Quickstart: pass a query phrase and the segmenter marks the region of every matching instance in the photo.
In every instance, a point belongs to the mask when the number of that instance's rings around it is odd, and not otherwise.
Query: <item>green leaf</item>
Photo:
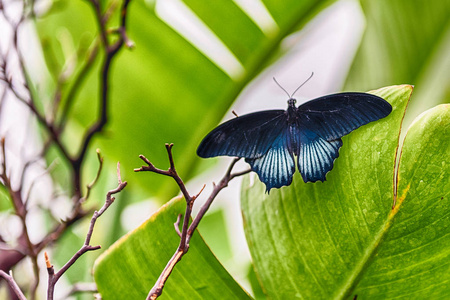
[[[255,184],[250,186],[248,178],[244,181],[241,198],[245,231],[256,272],[264,290],[270,298],[279,299],[338,299],[351,297],[354,293],[354,286],[360,279],[374,255],[383,236],[387,221],[393,202],[393,189],[394,167],[400,129],[405,109],[412,91],[412,86],[403,85],[384,88],[373,92],[390,102],[394,109],[388,117],[361,127],[343,138],[343,146],[331,172],[327,174],[327,180],[322,183],[304,183],[297,171],[291,185],[266,194],[264,185],[255,178]]]
[[[148,293],[169,260],[177,248],[180,239],[174,229],[173,224],[179,214],[184,213],[185,201],[181,198],[175,198],[165,205],[147,221],[138,228],[118,241],[96,261],[94,272],[95,280],[103,299],[145,299]],[[162,295],[162,299],[251,299],[219,263],[197,232],[190,241],[189,251],[177,265],[168,280]]]
[[[398,198],[396,207],[388,217],[388,222],[385,227],[385,238],[379,246],[372,263],[366,270],[355,290],[359,297],[371,299],[377,298],[382,299],[402,298],[417,299],[444,299],[450,296],[450,269],[449,265],[450,257],[450,237],[449,233],[450,223],[450,183],[449,179],[450,167],[450,104],[438,106],[424,113],[416,119],[408,131],[403,145],[399,168]]]
[[[345,88],[360,90],[371,89],[387,85],[409,83],[416,87],[411,104],[406,115],[406,125],[410,123],[418,114],[438,104],[448,102],[450,87],[450,58],[449,54],[450,48],[450,0],[434,1],[410,0],[361,0],[360,2],[366,18],[366,30],[348,76]]]
[[[204,239],[208,241],[208,245],[211,250],[218,259],[222,262],[229,261],[232,257],[232,251],[228,234],[225,221],[225,211],[221,208],[213,211],[210,211],[204,216],[199,224],[198,229]]]
[[[6,188],[1,182],[0,185],[0,212],[2,212],[10,209],[13,208],[12,203],[11,197]]]

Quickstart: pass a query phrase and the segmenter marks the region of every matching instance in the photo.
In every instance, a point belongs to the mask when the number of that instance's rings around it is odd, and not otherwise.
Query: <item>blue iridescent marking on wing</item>
[[[328,141],[322,138],[312,131],[304,130],[303,129],[299,137],[300,143],[300,147],[297,156],[298,168],[304,182],[326,181],[326,175],[333,167],[334,161],[339,155],[339,150],[342,145],[342,141],[340,138],[335,140]]]
[[[339,93],[318,98],[305,103],[297,108],[298,120],[300,128],[305,128],[314,132],[327,141],[338,139],[363,125],[383,118],[390,114],[392,107],[387,101],[377,96],[365,93]]]
[[[220,125],[209,133],[201,142],[197,150],[197,154],[201,157],[205,158],[219,156],[232,156],[250,158],[255,158],[264,155],[272,144],[276,137],[280,135],[286,121],[285,110],[269,110],[249,114],[232,119]]]
[[[266,185],[266,191],[268,192],[273,188],[278,188],[291,184],[293,175],[295,172],[295,166],[293,154],[288,144],[288,132],[285,127],[282,133],[277,136],[268,150],[264,155],[258,158],[246,158],[245,161],[250,164],[252,170],[258,174],[260,181]]]

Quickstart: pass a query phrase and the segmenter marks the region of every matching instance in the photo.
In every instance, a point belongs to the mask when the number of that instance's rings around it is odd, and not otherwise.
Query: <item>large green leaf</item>
[[[364,267],[361,271],[361,281],[354,284],[354,293],[363,299],[390,299],[394,298],[415,299],[448,299],[450,295],[450,236],[449,232],[450,226],[450,182],[449,178],[450,166],[450,105],[440,105],[422,114],[408,130],[402,149],[399,170],[398,197],[395,209],[388,215],[386,223],[379,234],[385,236],[382,241],[373,251],[371,264]]]
[[[121,161],[124,168],[124,176],[136,186],[144,187],[155,193],[174,194],[177,186],[157,176],[152,176],[149,184],[148,176],[138,176],[130,171],[139,163],[138,155],[143,153],[159,166],[167,162],[163,144],[172,141],[178,150],[173,153],[182,177],[188,179],[195,169],[194,164],[199,161],[195,154],[196,146],[207,131],[218,123],[245,85],[264,68],[284,37],[295,29],[301,27],[326,5],[334,2],[329,0],[279,1],[267,0],[260,3],[268,12],[265,25],[261,20],[255,21],[233,1],[202,1],[196,0],[170,1],[181,14],[175,21],[191,14],[203,24],[234,58],[228,63],[214,61],[209,56],[219,50],[203,50],[199,42],[192,42],[185,36],[197,33],[196,27],[183,26],[188,32],[180,33],[168,24],[167,12],[171,12],[167,5],[165,10],[161,9],[168,1],[154,1],[132,0],[128,14],[128,35],[136,44],[134,51],[122,51],[112,67],[110,123],[100,144],[104,155]],[[85,1],[61,1],[56,9],[38,23],[39,34],[58,61],[62,61],[62,49],[73,48],[73,52],[83,40],[92,40],[97,31],[92,12]],[[79,132],[92,123],[98,108],[97,92],[99,58],[78,92],[76,102],[71,113],[65,140],[72,145],[81,136]],[[63,88],[63,101],[72,82]],[[214,44],[211,36],[208,44]]]
[[[103,299],[145,299],[148,293],[177,247],[180,239],[174,229],[173,224],[179,214],[184,213],[185,201],[181,198],[175,198],[164,206],[147,221],[138,228],[118,241],[97,260],[94,271],[95,280]],[[176,266],[167,282],[162,295],[162,299],[251,299],[220,264],[201,238],[196,232],[190,242],[190,248],[188,253]]]
[[[440,103],[448,102],[450,98],[450,55],[450,17],[450,0],[433,1],[413,0],[359,0],[366,17],[366,30],[359,49],[351,67],[345,88],[364,90],[387,85],[409,83],[416,87],[406,118],[406,124],[410,123],[418,114]]]
[[[412,86],[392,86],[372,92],[382,97],[392,104],[394,110],[388,117],[364,126],[344,137],[340,155],[324,183],[304,183],[297,172],[290,186],[271,191],[270,195],[266,194],[264,185],[255,178],[255,184],[250,187],[248,178],[243,184],[241,200],[246,235],[256,272],[264,289],[269,297],[279,299],[325,299],[350,297],[354,292],[354,285],[358,282],[368,263],[372,258],[383,236],[392,205],[394,166],[402,118],[412,90]]]

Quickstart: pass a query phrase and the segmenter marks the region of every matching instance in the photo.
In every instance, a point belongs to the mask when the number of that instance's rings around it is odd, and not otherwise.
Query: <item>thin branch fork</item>
[[[28,211],[25,203],[22,197],[22,185],[18,190],[13,189],[9,176],[7,175],[5,138],[0,139],[0,146],[2,154],[2,170],[0,173],[0,178],[2,179],[3,183],[11,197],[13,207],[16,214],[19,218],[23,227],[22,231],[21,240],[25,242],[26,246],[26,253],[30,258],[32,262],[33,268],[33,272],[36,278],[31,288],[31,299],[34,299],[38,284],[39,284],[39,268],[37,260],[37,253],[35,246],[32,242],[30,238],[27,224],[26,220]]]
[[[208,210],[214,200],[220,191],[228,185],[229,181],[236,177],[249,173],[250,169],[232,174],[232,170],[239,158],[234,158],[224,176],[214,188],[210,195],[190,225],[189,224],[195,199],[197,199],[205,187],[205,184],[198,194],[191,196],[187,190],[182,180],[176,171],[172,153],[173,144],[165,144],[170,165],[168,170],[157,169],[145,156],[141,155],[139,156],[147,165],[134,170],[135,172],[148,171],[167,176],[172,177],[178,185],[186,201],[186,208],[183,220],[181,233],[179,227],[182,216],[178,215],[176,222],[174,223],[175,231],[180,237],[180,242],[178,247],[147,296],[146,300],[153,300],[157,298],[161,295],[166,282],[173,270],[175,266],[187,252],[189,249],[189,243],[199,223]]]
[[[117,188],[111,190],[107,193],[105,202],[99,211],[95,211],[92,217],[87,235],[85,241],[83,245],[75,254],[59,271],[55,273],[53,265],[51,265],[50,261],[46,252],[45,251],[45,255],[47,270],[49,276],[48,281],[47,300],[53,300],[54,292],[54,288],[57,282],[64,273],[86,252],[100,249],[102,247],[99,245],[95,246],[91,246],[90,243],[96,221],[110,206],[114,201],[115,197],[111,196],[120,192],[126,187],[127,183],[126,181],[122,182],[120,171],[120,165],[118,162],[117,166],[117,170],[118,184]]]
[[[86,193],[84,197],[80,198],[78,202],[74,206],[72,213],[64,222],[58,223],[56,227],[52,230],[50,232],[47,236],[42,239],[40,243],[36,245],[36,251],[39,252],[43,250],[46,246],[59,238],[67,228],[80,219],[84,218],[84,217],[89,214],[93,211],[86,211],[81,209],[81,205],[90,197],[90,192],[94,186],[98,182],[103,166],[103,158],[100,153],[99,149],[96,150],[99,166],[96,175],[92,182],[86,186]]]

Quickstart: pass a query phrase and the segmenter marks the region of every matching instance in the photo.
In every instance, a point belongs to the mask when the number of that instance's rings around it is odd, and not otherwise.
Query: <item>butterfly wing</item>
[[[340,93],[321,97],[303,104],[297,108],[298,133],[296,134],[297,144],[298,167],[304,182],[314,182],[319,180],[324,181],[326,175],[333,167],[334,161],[339,155],[339,150],[342,145],[341,137],[360,127],[370,122],[378,120],[387,116],[392,110],[391,105],[380,97],[364,93]]]
[[[392,107],[387,101],[377,96],[365,93],[339,93],[317,98],[302,105],[297,108],[298,119],[300,128],[306,128],[312,131],[327,141],[338,139],[363,125],[383,118],[390,114]]]
[[[300,143],[300,147],[297,155],[299,172],[300,172],[304,182],[314,182],[319,180],[323,182],[326,180],[326,175],[333,167],[334,161],[339,155],[339,150],[342,145],[342,141],[340,138],[335,140],[328,141],[311,131],[307,130],[303,130],[299,137]]]
[[[250,164],[252,170],[258,174],[259,178],[266,186],[266,191],[269,192],[271,188],[278,188],[291,184],[293,175],[295,171],[295,164],[292,150],[289,144],[289,139],[287,126],[284,126],[283,130],[276,138],[270,146],[267,152],[263,156],[256,158],[245,158],[246,162]]]
[[[266,153],[273,143],[275,139],[279,136],[285,126],[286,120],[286,115],[284,110],[269,110],[249,114],[237,117],[226,122],[220,125],[210,132],[201,142],[197,150],[197,154],[201,157],[205,158],[225,155],[232,156],[250,158],[255,158],[260,157]]]

